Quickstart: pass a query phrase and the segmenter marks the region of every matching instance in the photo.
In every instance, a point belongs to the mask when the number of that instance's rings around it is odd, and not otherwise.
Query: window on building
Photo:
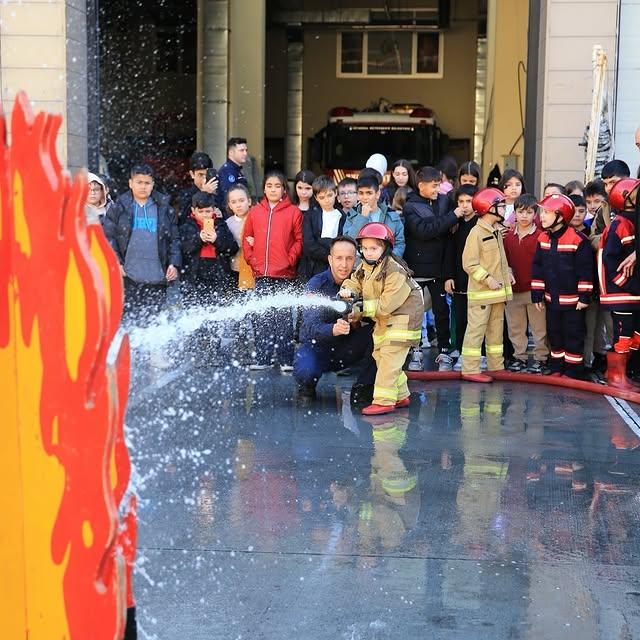
[[[367,32],[352,31],[339,33],[337,38],[338,54],[337,77],[385,77],[389,78],[410,77],[424,77],[441,78],[443,74],[443,36],[440,32],[429,31],[416,32],[406,31],[379,30]]]

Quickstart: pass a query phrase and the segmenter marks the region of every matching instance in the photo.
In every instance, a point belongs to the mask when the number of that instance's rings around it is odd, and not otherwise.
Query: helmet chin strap
[[[556,226],[560,225],[564,225],[568,226],[568,224],[564,222],[563,218],[557,213],[556,212],[554,222],[549,226],[545,227],[543,224],[542,227],[545,231],[552,231]]]

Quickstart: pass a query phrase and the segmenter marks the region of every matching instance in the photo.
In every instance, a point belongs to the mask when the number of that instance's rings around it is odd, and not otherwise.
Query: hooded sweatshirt
[[[87,224],[102,224],[107,211],[112,203],[108,196],[108,191],[105,183],[101,177],[93,173],[89,172],[87,178],[89,184],[96,182],[101,185],[103,194],[101,201],[95,206],[87,203],[85,206],[85,211]]]

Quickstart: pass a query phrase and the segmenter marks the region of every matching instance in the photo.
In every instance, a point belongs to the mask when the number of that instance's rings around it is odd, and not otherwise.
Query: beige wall
[[[74,170],[87,165],[87,85],[86,0],[52,0],[45,2],[29,0],[3,2],[0,6],[0,80],[2,100],[6,110],[10,110],[18,90],[26,90],[35,111],[45,110],[63,114],[64,119],[58,139],[58,151],[62,164]]]
[[[250,154],[255,157],[259,168],[263,169],[264,140],[265,132],[264,122],[265,40],[265,0],[234,0],[230,2],[229,71],[229,100],[228,137],[241,136],[247,139]],[[251,20],[246,19],[250,14]]]
[[[523,162],[524,140],[520,139],[514,146],[522,131],[526,93],[526,76],[520,68],[522,112],[521,116],[518,94],[518,62],[522,61],[527,66],[528,0],[490,0],[488,4],[487,33],[487,76],[485,126],[485,140],[482,157],[483,175],[486,176],[491,168],[497,163],[504,171],[504,156],[510,153],[518,156],[516,168],[522,172]]]
[[[540,63],[538,85],[538,125],[536,186],[539,190],[548,181],[565,183],[573,179],[583,179],[585,166],[584,148],[578,146],[590,117],[593,84],[592,75],[592,50],[594,45],[599,44],[605,48],[609,59],[609,84],[613,87],[616,48],[617,12],[618,0],[544,0],[541,20]]]
[[[456,11],[452,19],[451,28],[444,33],[444,78],[431,80],[413,79],[345,79],[336,77],[336,33],[328,30],[305,30],[304,41],[303,135],[305,156],[307,140],[326,125],[329,110],[338,105],[362,108],[383,97],[395,102],[418,102],[435,109],[439,127],[452,138],[468,138],[473,145],[477,25],[474,2],[466,1],[456,2]],[[286,41],[284,30],[269,30],[267,54],[266,136],[284,137],[286,122]]]

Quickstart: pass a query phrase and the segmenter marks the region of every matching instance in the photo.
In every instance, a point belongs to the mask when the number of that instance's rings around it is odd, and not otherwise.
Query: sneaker
[[[508,367],[508,371],[513,372],[523,372],[527,370],[527,364],[521,360],[516,358]]]
[[[291,365],[285,364],[281,364],[280,367],[280,371],[283,373],[289,373],[293,372],[293,366]]]
[[[480,365],[481,372],[487,370],[488,366],[487,364],[487,360],[486,356],[481,356]]]
[[[422,351],[418,348],[412,348],[411,359],[407,367],[408,371],[424,371],[423,359],[423,355]]]
[[[545,374],[548,370],[545,362],[539,361],[534,361],[532,365],[527,368],[527,373],[538,374]]]
[[[438,366],[438,371],[452,371],[454,362],[450,354],[446,352],[441,352],[438,356],[435,361]]]
[[[253,363],[248,366],[249,370],[256,371],[265,370],[271,368],[271,365],[265,364]]]
[[[457,349],[453,351],[451,351],[449,355],[453,358],[456,359],[460,358],[461,355],[459,350]]]
[[[423,332],[421,337],[420,348],[423,349],[427,349],[431,348],[431,343],[429,339],[427,333]]]
[[[457,360],[453,367],[453,371],[459,372],[462,371],[463,363],[463,359],[461,355]]]

